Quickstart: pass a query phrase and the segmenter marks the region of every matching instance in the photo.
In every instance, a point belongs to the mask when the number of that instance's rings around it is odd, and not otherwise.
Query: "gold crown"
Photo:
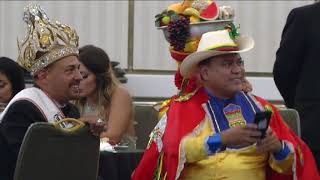
[[[27,33],[25,38],[20,43],[18,39],[18,48],[19,52],[18,63],[27,70],[34,74],[38,71],[44,68],[50,64],[62,58],[67,56],[74,55],[78,56],[78,52],[79,38],[75,30],[68,26],[57,21],[52,23],[42,8],[39,5],[31,4],[24,8],[24,15],[23,19],[27,24]]]

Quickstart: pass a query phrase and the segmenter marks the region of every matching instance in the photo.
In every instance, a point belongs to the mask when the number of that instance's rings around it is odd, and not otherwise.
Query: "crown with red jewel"
[[[163,31],[165,38],[170,44],[169,50],[172,58],[178,62],[178,69],[175,75],[175,85],[180,91],[187,92],[193,91],[197,87],[196,78],[185,80],[181,74],[180,75],[179,67],[182,61],[190,54],[196,52],[198,47],[201,36],[206,32],[219,30],[227,28],[230,29],[230,36],[237,36],[237,31],[233,23],[233,19],[235,14],[233,9],[229,6],[224,6],[218,7],[215,1],[207,0],[184,0],[183,2],[172,4],[160,14],[156,15],[155,26]]]

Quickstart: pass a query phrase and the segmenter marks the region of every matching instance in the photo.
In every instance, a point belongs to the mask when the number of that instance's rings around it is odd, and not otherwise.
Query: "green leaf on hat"
[[[234,39],[239,36],[240,36],[240,32],[239,34],[238,29],[240,28],[240,24],[237,28],[234,24],[235,23],[230,23],[227,28],[230,28],[231,30],[229,33],[230,37],[233,39]]]
[[[176,14],[175,11],[171,10],[169,10],[168,12],[167,10],[167,15],[172,16],[170,15]]]
[[[157,19],[163,16],[161,15],[163,14],[158,14],[154,17]]]
[[[155,21],[155,25],[156,27],[160,27],[160,21],[156,20],[158,21]]]

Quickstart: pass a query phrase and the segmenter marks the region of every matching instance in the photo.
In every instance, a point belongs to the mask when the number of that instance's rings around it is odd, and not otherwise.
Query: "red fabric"
[[[205,115],[205,112],[202,107],[202,104],[208,101],[208,96],[201,88],[189,101],[181,102],[172,101],[172,103],[167,113],[168,116],[166,129],[163,138],[163,148],[162,150],[164,154],[162,171],[163,173],[167,172],[167,180],[174,180],[176,175],[179,162],[179,147],[181,139],[195,128],[203,119]],[[297,172],[297,180],[316,180],[320,179],[316,168],[315,162],[310,150],[303,141],[292,132],[282,120],[282,119],[276,108],[261,98],[256,98],[263,105],[269,105],[273,108],[274,114],[270,123],[271,127],[279,138],[291,142],[297,153],[300,148],[303,158],[302,160],[300,157],[298,152],[296,156],[297,162],[296,170]],[[154,142],[150,149],[146,150],[143,157],[133,176],[133,180],[149,180],[153,179],[153,174],[155,173],[159,154]],[[282,175],[277,173],[269,168],[267,169],[267,180],[291,180],[293,179],[292,175]]]
[[[183,92],[184,94],[186,93],[190,93],[196,90],[197,86],[197,77],[195,76],[193,77],[189,79],[188,78],[188,82]],[[175,84],[178,89],[181,90],[182,83],[184,78],[183,77],[180,72],[180,71],[179,67],[175,74],[174,81]]]
[[[164,156],[164,172],[167,172],[167,179],[170,180],[176,179],[175,178],[179,161],[179,147],[181,139],[189,133],[204,119],[205,113],[201,105],[207,101],[208,97],[206,93],[202,92],[204,90],[199,90],[196,95],[191,98],[193,99],[188,101],[182,102],[176,102],[174,101],[169,109],[168,114],[167,126],[163,140],[164,148],[163,146]]]
[[[150,147],[150,148],[146,150],[138,166],[133,173],[131,178],[134,180],[152,180],[154,176],[158,163],[159,152],[155,143],[153,142]]]
[[[172,50],[170,50],[171,57],[178,62],[182,62],[190,53],[186,53]]]
[[[167,113],[168,118],[164,136],[162,137],[163,143],[163,149],[164,154],[162,172],[167,172],[167,180],[174,180],[176,174],[179,157],[179,147],[180,141],[186,134],[190,132],[201,122],[203,117],[205,113],[200,105],[204,103],[208,100],[208,95],[202,91],[204,90],[199,90],[196,95],[192,97],[192,101],[178,102],[172,100],[170,107]],[[159,154],[152,151],[159,151],[155,148],[151,148],[156,144],[153,142],[153,146],[146,150],[143,157],[135,171],[132,177],[133,180],[150,180],[154,178],[150,174],[154,174],[156,169],[150,168],[155,166],[154,162],[157,162]],[[145,171],[152,171],[151,173]],[[164,174],[161,175],[164,176]]]
[[[296,154],[296,164],[297,180],[320,180],[317,168],[312,153],[306,144],[297,136],[295,134],[283,121],[281,116],[276,108],[272,105],[266,101],[261,98],[257,97],[257,99],[263,106],[267,105],[271,106],[274,113],[270,123],[270,126],[276,134],[279,139],[289,141],[294,147]],[[292,176],[287,176],[280,174],[276,173],[270,169],[268,172],[268,179],[273,180],[284,180],[288,179],[292,180]]]
[[[220,51],[238,51],[239,49],[239,47],[220,47],[222,48],[218,48],[215,50]]]
[[[175,74],[174,79],[175,86],[180,90],[181,90],[181,87],[183,79],[184,79],[180,72],[179,67]]]

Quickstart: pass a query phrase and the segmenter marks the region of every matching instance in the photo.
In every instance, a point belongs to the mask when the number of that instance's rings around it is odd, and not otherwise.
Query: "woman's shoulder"
[[[112,96],[111,103],[114,104],[123,104],[121,105],[127,104],[131,104],[132,102],[132,98],[129,92],[124,86],[120,85],[115,89],[115,90]]]
[[[122,85],[120,85],[117,87],[116,88],[113,95],[114,97],[118,97],[127,98],[131,99],[131,96],[127,88]]]

